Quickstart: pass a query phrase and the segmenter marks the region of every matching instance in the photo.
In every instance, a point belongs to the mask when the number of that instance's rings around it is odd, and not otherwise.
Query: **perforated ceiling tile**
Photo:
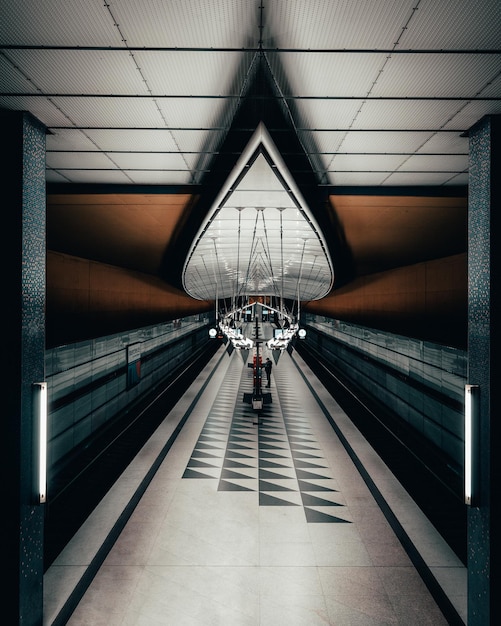
[[[420,148],[417,152],[418,154],[422,152],[448,154],[459,154],[468,155],[469,151],[469,142],[467,137],[455,132],[443,132],[433,134]]]
[[[0,9],[0,41],[4,44],[43,46],[122,46],[124,42],[109,10],[110,4],[91,2],[81,2],[73,0],[23,0],[23,2],[2,2]]]
[[[118,151],[143,152],[154,151],[175,152],[179,152],[179,147],[172,135],[172,131],[166,128],[152,129],[140,128],[128,129],[87,129],[84,131],[86,136],[100,149],[107,152]]]
[[[122,0],[111,4],[114,16],[125,34],[129,46],[212,47],[242,47],[249,44],[249,37],[254,37],[253,45],[258,43],[257,27],[259,15],[258,3],[247,0],[211,0],[205,3],[198,0],[184,0],[180,2],[165,2],[165,0]]]
[[[241,52],[175,51],[163,52],[159,51],[135,52],[135,57],[142,74],[149,88],[153,94],[183,95],[188,94],[192,96],[206,95],[213,96],[238,94],[242,89],[246,73],[252,61],[253,53],[242,54]]]
[[[65,150],[78,152],[83,151],[98,151],[99,148],[88,134],[81,130],[65,129],[60,129],[46,136],[46,147],[47,151],[58,150]]]
[[[290,93],[291,89],[295,95],[304,96],[328,97],[345,95],[348,82],[351,95],[365,96],[369,91],[385,58],[384,54],[371,54],[325,53],[286,52],[269,55],[271,65],[279,84],[284,85],[283,90],[285,94]]]
[[[32,92],[39,90],[45,94],[70,94],[74,96],[82,94],[97,95],[121,94],[128,95],[146,95],[148,92],[129,51],[119,51],[77,50],[9,50],[9,57],[24,74],[32,77]]]
[[[300,0],[278,0],[265,7],[266,23],[265,37],[276,45],[284,47],[311,48],[387,48],[392,46],[395,40],[395,35],[405,23],[415,3],[411,0],[406,0],[396,3],[392,0],[353,2],[346,1],[336,2],[329,0],[319,0],[313,3]]]
[[[501,32],[499,26],[501,22],[501,5],[498,0],[487,0],[477,3],[466,0],[421,0],[418,10],[414,12],[412,21],[401,38],[401,46],[405,48],[418,49],[463,49],[467,50],[482,49],[501,49]]]
[[[47,143],[49,149],[74,151],[73,160],[88,164],[87,150],[109,152],[127,150],[131,153],[123,162],[130,166],[136,152],[138,172],[146,162],[140,153],[180,153],[179,159],[192,171],[182,179],[197,184],[209,172],[245,96],[262,87],[254,72],[260,62],[269,70],[271,90],[298,137],[320,182],[340,180],[324,173],[337,153],[355,157],[358,153],[411,155],[416,151],[444,154],[444,167],[455,168],[445,155],[467,150],[457,137],[485,115],[501,113],[501,77],[499,71],[501,40],[501,6],[498,0],[426,0],[382,1],[282,0],[262,4],[259,0],[228,0],[168,2],[161,0],[121,0],[102,3],[55,0],[4,0],[0,7],[0,107],[29,111],[55,134]],[[424,171],[414,176],[411,184],[434,185],[436,180]],[[95,183],[107,178],[95,158]],[[179,172],[169,168],[162,180],[172,174],[172,184],[178,184]],[[263,106],[264,100],[255,99],[248,109]],[[456,130],[455,140],[441,131]],[[88,169],[84,179],[91,181],[93,171]]]
[[[433,134],[429,131],[421,132],[399,130],[393,132],[387,131],[375,131],[370,133],[358,132],[355,131],[347,133],[342,144],[343,151],[350,153],[395,153],[410,154],[419,149]]]
[[[451,97],[474,97],[498,74],[501,66],[501,54],[488,56],[477,54],[464,55],[442,54],[407,54],[395,55],[384,65],[384,70],[378,78],[371,95],[377,96],[428,97],[446,98]]]
[[[430,172],[446,172],[459,173],[468,169],[468,155],[449,155],[445,159],[443,155],[428,155],[415,155],[407,158],[404,163],[400,166],[399,171]]]
[[[329,172],[358,171],[373,171],[377,172],[392,171],[401,167],[406,157],[403,155],[387,155],[383,154],[371,155],[351,155],[339,154],[333,157],[329,164]]]
[[[111,97],[95,98],[84,96],[76,98],[62,96],[51,99],[60,110],[79,127],[134,127],[154,127],[158,125],[163,125],[162,120],[155,102],[150,98]]]

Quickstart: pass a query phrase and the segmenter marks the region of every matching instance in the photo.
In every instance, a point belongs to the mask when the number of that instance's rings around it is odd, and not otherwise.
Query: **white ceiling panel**
[[[360,0],[352,2],[277,0],[267,6],[258,0],[230,0],[167,2],[163,0],[124,0],[101,4],[56,0],[4,1],[0,9],[0,106],[30,111],[55,134],[48,136],[48,150],[72,150],[87,163],[86,150],[128,153],[116,159],[124,168],[140,170],[149,162],[154,173],[158,163],[182,163],[191,170],[190,183],[202,181],[201,169],[207,172],[233,121],[239,102],[234,96],[244,92],[252,80],[251,68],[258,46],[263,44],[275,88],[286,96],[284,110],[289,116],[319,180],[325,183],[325,170],[340,163],[366,168],[367,158],[356,160],[357,154],[386,154],[385,167],[418,153],[454,154],[467,152],[467,139],[458,137],[486,114],[500,113],[501,75],[497,75],[501,54],[481,54],[484,49],[501,48],[498,24],[499,2],[484,0],[472,4],[465,0],[407,0],[403,2]],[[418,185],[436,184],[423,170]],[[467,102],[475,94],[496,99]],[[168,166],[174,177],[177,168]],[[137,152],[137,166],[132,163]]]
[[[55,169],[121,169],[114,161],[114,160],[104,153],[95,151],[83,153],[65,151],[67,152],[47,152],[46,157],[46,163],[47,167]]]
[[[129,46],[212,47],[235,47],[240,48],[245,45],[256,45],[258,41],[257,25],[259,16],[258,3],[247,0],[211,0],[207,3],[196,0],[168,1],[162,0],[120,0],[120,2],[110,2],[111,9],[125,36]]]
[[[184,152],[201,152],[208,149],[218,143],[219,138],[224,131],[208,127],[201,126],[192,130],[185,128],[181,129],[177,127],[170,131],[172,137],[178,147],[178,149]]]
[[[179,186],[183,186],[192,184],[192,176],[190,172],[170,171],[157,171],[153,170],[145,171],[134,170],[127,172],[128,182],[137,185],[146,185]]]
[[[352,132],[344,133],[343,141],[340,145],[340,151],[353,154],[382,153],[397,153],[408,154],[413,152],[419,148],[430,136],[430,132],[419,132],[413,131],[405,132],[400,130],[395,132],[384,131],[364,132]],[[314,133],[322,138],[325,133]]]
[[[28,93],[33,90],[33,85],[26,76],[23,75],[15,65],[8,57],[5,53],[0,51],[0,90],[4,93]]]
[[[163,125],[163,121],[153,98],[101,97],[95,98],[87,96],[75,98],[60,96],[52,99],[54,103],[67,117],[67,126],[69,119],[75,125],[81,127],[95,126],[100,127],[131,127],[135,128],[142,127],[153,127]]]
[[[413,187],[421,185],[422,175],[420,172],[403,172],[396,172],[390,173],[384,181],[383,185],[408,186]],[[456,177],[456,173],[440,172],[428,172],[426,176],[427,180],[433,181],[436,186],[440,186],[445,185],[452,181]],[[454,184],[458,184],[455,181]]]
[[[172,135],[172,131],[165,129],[128,128],[123,130],[113,129],[86,129],[85,134],[98,148],[106,152],[113,151],[122,151],[143,152],[150,151],[179,152],[179,147]]]
[[[71,121],[63,111],[50,99],[43,97],[21,96],[6,96],[0,95],[0,107],[9,110],[28,111],[48,128],[55,126],[55,127],[72,125]]]
[[[495,98],[499,99],[499,95],[501,92],[501,70],[490,84],[486,85],[480,94],[482,97],[486,97]]]
[[[392,46],[398,33],[406,22],[414,4],[414,0],[402,0],[396,3],[392,0],[347,2],[332,2],[332,0],[318,0],[314,2],[306,2],[302,0],[277,0],[265,8],[266,21],[264,40],[267,45],[274,46],[305,48],[369,48],[388,48]]]
[[[360,110],[354,122],[354,128],[369,129],[381,129],[404,128],[411,130],[428,129],[433,128],[439,130],[446,127],[457,128],[459,123],[455,118],[463,103],[452,100],[393,100],[382,99],[378,100],[367,100],[360,104]],[[457,130],[466,130],[460,126]]]
[[[120,46],[124,44],[119,31],[109,10],[109,4],[97,2],[81,2],[81,0],[24,0],[20,2],[10,2],[4,1],[0,3],[0,41],[4,44],[45,45],[43,46],[68,45]]]
[[[66,129],[62,129],[54,130],[46,136],[46,145],[47,151],[59,150],[80,152],[87,151],[99,151],[100,147],[93,142],[92,138],[88,133],[81,130],[76,130],[70,128]]]
[[[384,70],[378,78],[371,95],[375,96],[430,97],[473,97],[479,92],[498,75],[501,67],[501,55],[487,55],[439,54],[407,54],[393,55],[384,66]]]
[[[345,131],[338,132],[332,131],[307,131],[299,130],[298,135],[304,148],[308,152],[333,152],[333,146],[338,146],[341,142],[346,134]]]
[[[46,171],[46,182],[49,183],[61,184],[65,184],[69,182],[67,178],[60,173],[58,171],[47,168]]]
[[[366,132],[347,132],[341,146],[341,151],[349,153],[397,153],[408,154],[418,150],[420,146],[430,138],[431,132],[419,132],[413,131],[405,132],[401,130],[395,132],[382,131]]]
[[[352,155],[340,154],[333,157],[330,161],[328,167],[330,172],[355,171],[392,171],[399,168],[403,163],[406,157],[402,155],[386,155],[382,154],[372,155]]]
[[[385,184],[385,179],[389,176],[385,173],[377,172],[329,172],[327,175],[327,180],[326,184],[334,186],[356,187],[377,186],[381,186]]]
[[[115,169],[116,170],[110,169],[105,170],[99,169],[94,170],[56,170],[65,180],[66,183],[85,184],[101,184],[105,185],[124,184],[132,184],[133,182],[126,172]]]
[[[184,155],[178,154],[154,153],[147,153],[136,152],[132,153],[113,153],[108,156],[117,164],[120,169],[131,170],[151,170],[176,171],[181,170],[189,173],[194,167],[194,159],[193,155],[189,158]]]
[[[446,123],[444,128],[461,128],[465,130],[469,129],[486,115],[493,114],[501,114],[501,100],[493,102],[483,101],[464,104],[452,120]]]
[[[349,84],[350,94],[363,97],[367,95],[386,57],[385,54],[313,53],[296,52],[269,54],[270,64],[284,93],[289,94],[292,88],[292,93],[302,96],[341,96],[346,94],[347,84]]]
[[[446,171],[451,172],[462,172],[468,168],[468,155],[447,155],[447,159],[442,155],[415,155],[407,158],[405,162],[399,167],[399,171],[436,172]]]
[[[16,65],[23,74],[31,76],[31,92],[39,90],[46,94],[104,94],[117,94],[132,95],[149,93],[130,53],[126,51],[66,50],[12,50],[4,54]]]
[[[226,103],[224,99],[200,98],[192,98],[189,96],[181,98],[157,98],[155,102],[162,114],[163,118],[169,127],[192,127],[196,128],[203,127],[212,127],[220,125],[220,119],[224,116]]]
[[[462,186],[466,187],[468,184],[468,172],[463,172],[447,180],[444,184],[444,186]]]
[[[297,118],[301,126],[308,126],[314,129],[323,129],[327,128],[336,129],[348,129],[355,118],[359,109],[361,102],[360,100],[340,99],[342,100],[300,100],[292,101],[290,105],[294,105],[293,110],[297,109]]]
[[[501,32],[499,26],[501,22],[501,3],[497,0],[482,0],[482,2],[473,2],[469,0],[421,0],[418,10],[414,12],[412,21],[402,37],[401,44],[402,48],[421,49],[501,49]]]
[[[429,153],[454,154],[468,154],[469,148],[468,138],[458,133],[440,132],[438,133],[434,133],[417,151],[418,154],[422,152]]]
[[[189,95],[208,95],[213,96],[240,93],[246,75],[255,53],[227,52],[215,52],[175,51],[165,52],[155,51],[143,52],[139,51],[134,53],[134,57],[149,88],[153,94]]]

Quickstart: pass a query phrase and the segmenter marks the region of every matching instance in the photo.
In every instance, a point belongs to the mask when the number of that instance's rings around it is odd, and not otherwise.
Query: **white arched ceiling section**
[[[253,296],[269,296],[300,301],[307,301],[322,298],[331,290],[334,278],[332,264],[327,246],[310,210],[264,125],[260,123],[212,206],[189,251],[183,270],[183,286],[187,293],[196,299],[215,300],[230,299],[234,301]]]

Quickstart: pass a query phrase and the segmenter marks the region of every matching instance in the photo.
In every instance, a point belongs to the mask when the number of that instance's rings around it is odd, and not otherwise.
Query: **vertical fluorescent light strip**
[[[477,409],[478,391],[478,385],[467,384],[465,387],[465,428],[464,443],[465,447],[464,472],[464,481],[465,503],[470,506],[474,505],[477,497],[478,449],[478,413]]]
[[[37,441],[37,459],[35,462],[38,476],[38,502],[42,503],[46,502],[46,485],[47,463],[47,382],[41,382],[33,384],[34,392],[34,428],[38,431],[33,434]]]

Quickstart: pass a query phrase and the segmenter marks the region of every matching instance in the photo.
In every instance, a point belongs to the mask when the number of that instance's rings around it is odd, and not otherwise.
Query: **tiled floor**
[[[284,353],[272,371],[271,404],[265,405],[259,423],[250,405],[243,402],[243,393],[252,387],[252,371],[237,352],[224,356],[195,406],[193,397],[190,416],[70,620],[68,625],[117,626],[228,626],[387,625],[394,624],[439,626],[447,623],[337,435],[325,417],[319,398],[339,423],[376,480],[380,480],[389,498],[407,519],[414,509],[397,483],[328,394],[321,390],[300,358]],[[85,529],[48,572],[46,589],[47,625],[58,601],[54,598],[65,575],[76,581],[90,558],[80,551],[93,530]],[[464,569],[436,536],[423,537],[429,527],[418,515],[410,523],[427,546],[434,545],[430,558],[451,588],[460,612],[464,612]],[[140,456],[154,456],[166,435],[161,428]],[[140,470],[132,468],[123,479],[133,485]],[[102,518],[97,511],[94,522],[98,534],[104,532]],[[313,381],[318,397],[314,397],[306,380]]]

